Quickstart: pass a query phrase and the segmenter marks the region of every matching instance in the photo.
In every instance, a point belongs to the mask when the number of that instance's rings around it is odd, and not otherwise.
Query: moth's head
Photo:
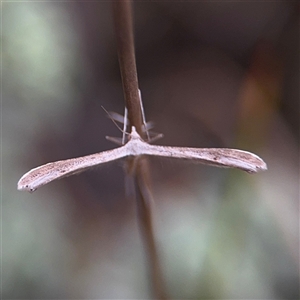
[[[138,133],[135,127],[136,126],[132,126],[131,131],[129,138],[131,140],[133,140],[142,139],[140,135]]]
[[[132,126],[131,133],[129,137],[130,140],[135,140],[139,139],[145,142],[146,141],[147,143],[151,143],[163,137],[163,134],[159,134],[151,132],[147,130],[145,130],[146,139],[144,141],[136,130],[135,126]]]

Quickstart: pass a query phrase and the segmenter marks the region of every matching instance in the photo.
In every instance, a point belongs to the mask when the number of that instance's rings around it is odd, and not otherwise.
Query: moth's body
[[[256,155],[246,151],[222,148],[199,148],[177,147],[161,146],[151,145],[144,141],[133,126],[132,131],[129,137],[129,141],[124,145],[118,148],[82,157],[70,159],[49,163],[33,169],[22,176],[18,183],[18,189],[33,192],[39,187],[52,181],[58,179],[78,173],[95,166],[129,156],[133,156],[137,157],[143,155],[158,156],[193,160],[200,163],[222,167],[234,167],[252,173],[267,169],[265,162]]]

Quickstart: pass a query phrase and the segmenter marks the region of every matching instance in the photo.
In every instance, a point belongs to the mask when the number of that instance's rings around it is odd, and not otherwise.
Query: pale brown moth
[[[31,170],[22,176],[18,183],[18,190],[24,190],[32,192],[38,188],[52,181],[81,172],[101,164],[120,159],[129,156],[138,156],[145,155],[174,158],[185,159],[204,164],[228,168],[237,168],[245,171],[249,173],[255,173],[259,171],[267,170],[267,165],[261,158],[254,154],[249,152],[235,149],[221,148],[200,148],[178,147],[163,146],[151,145],[143,140],[132,125],[132,130],[127,143],[120,147],[110,150],[86,156],[53,162],[40,166]]]

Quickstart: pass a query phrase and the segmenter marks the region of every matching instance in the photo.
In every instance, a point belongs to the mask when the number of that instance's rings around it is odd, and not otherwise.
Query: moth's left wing
[[[18,183],[18,190],[24,190],[32,192],[38,188],[54,180],[60,179],[74,174],[82,172],[88,169],[96,166],[102,164],[125,157],[127,153],[125,146],[114,149],[82,157],[64,160],[48,163],[44,165],[38,167],[31,170],[22,176]]]

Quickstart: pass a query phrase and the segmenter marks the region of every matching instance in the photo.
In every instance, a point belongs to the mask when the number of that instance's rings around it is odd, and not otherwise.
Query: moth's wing
[[[70,159],[48,163],[44,165],[38,167],[31,170],[22,176],[18,183],[18,190],[24,190],[32,192],[38,188],[54,180],[60,179],[67,176],[82,172],[92,167],[125,157],[127,154],[123,146],[118,148],[82,157]]]
[[[187,159],[204,164],[216,166],[221,167],[233,168],[237,168],[245,171],[251,173],[255,173],[262,170],[267,170],[267,165],[261,158],[254,154],[249,152],[235,149],[219,148],[196,148],[178,147],[160,146],[148,145],[147,150],[145,154],[159,156],[174,158]]]

